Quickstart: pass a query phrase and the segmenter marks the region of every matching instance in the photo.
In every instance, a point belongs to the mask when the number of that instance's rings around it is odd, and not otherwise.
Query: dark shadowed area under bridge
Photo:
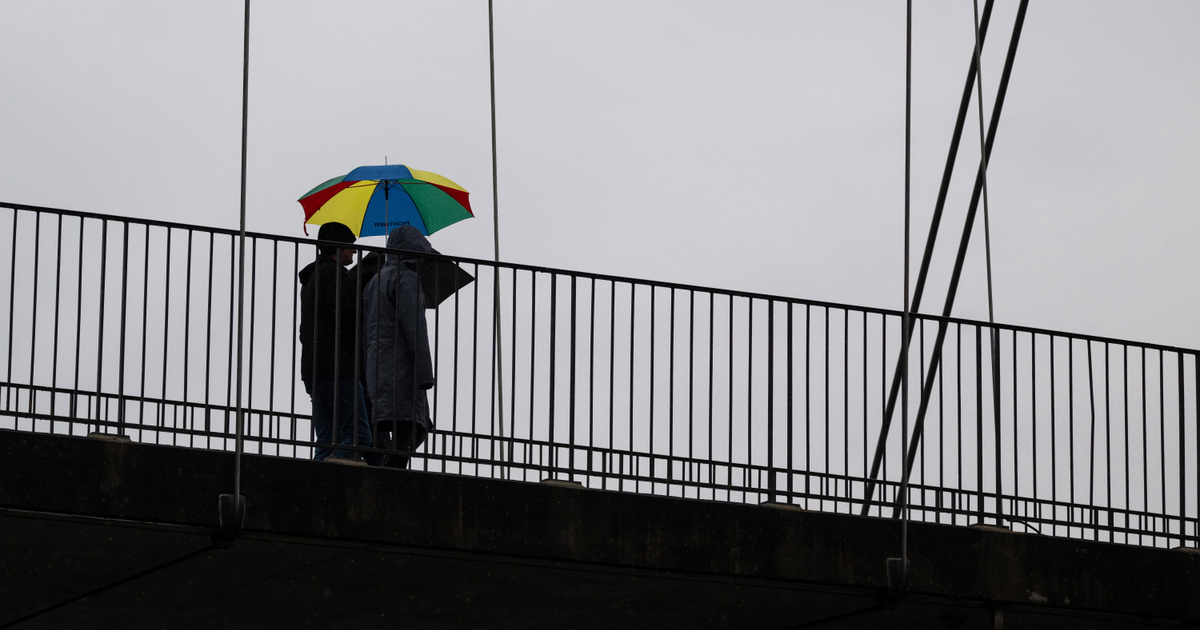
[[[232,485],[234,454],[106,439],[5,432],[0,443],[0,593],[0,628],[291,628],[298,627],[429,628],[1100,628],[1193,627],[1200,621],[1200,554],[944,524],[912,523],[908,537],[913,582],[904,598],[890,598],[884,564],[901,543],[898,520],[810,511],[776,504],[749,505],[590,489],[567,483],[532,483],[261,456],[244,457],[242,487],[247,504],[243,531],[231,546],[214,546],[211,535],[218,527],[217,497]]]

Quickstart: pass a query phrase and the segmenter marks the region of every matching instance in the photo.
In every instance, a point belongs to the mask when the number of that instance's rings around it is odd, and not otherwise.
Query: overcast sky
[[[495,0],[498,173],[501,257],[509,261],[895,309],[902,308],[905,2],[899,0],[747,1],[653,0]],[[1196,245],[1200,191],[1200,37],[1200,3],[1190,0],[1046,0],[1031,3],[989,171],[996,320],[1002,322],[1200,348],[1200,249]],[[237,228],[239,205],[243,13],[242,0],[0,0],[0,201]],[[399,163],[443,174],[470,190],[476,217],[436,233],[431,240],[444,253],[491,258],[493,217],[487,1],[252,0],[247,229],[302,236],[300,195],[322,181],[364,164]],[[914,11],[913,272],[924,244],[973,42],[971,0],[917,0]],[[977,116],[972,110],[923,311],[939,313],[978,157]],[[983,63],[986,110],[991,108],[1018,1],[999,0]],[[982,223],[976,231],[955,315],[987,318]]]

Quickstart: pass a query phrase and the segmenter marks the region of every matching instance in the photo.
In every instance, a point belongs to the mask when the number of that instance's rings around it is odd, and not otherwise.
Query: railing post
[[[1179,535],[1180,547],[1186,547],[1187,538],[1186,531],[1187,520],[1186,509],[1186,449],[1185,445],[1186,437],[1186,417],[1184,379],[1185,364],[1183,352],[1176,352],[1177,360],[1178,417],[1179,421],[1178,447],[1179,489],[1179,512],[1180,530]],[[1200,467],[1200,461],[1196,464]]]

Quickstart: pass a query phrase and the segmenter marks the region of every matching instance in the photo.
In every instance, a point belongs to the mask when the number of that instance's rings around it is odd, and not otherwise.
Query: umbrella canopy
[[[361,166],[345,175],[331,179],[314,188],[299,199],[305,213],[305,225],[319,225],[330,222],[344,223],[357,237],[385,235],[400,225],[411,225],[427,235],[463,219],[472,217],[467,191],[449,179],[435,173],[411,169],[403,165]]]

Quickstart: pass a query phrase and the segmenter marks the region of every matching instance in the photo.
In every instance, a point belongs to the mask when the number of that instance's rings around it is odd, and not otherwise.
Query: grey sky
[[[904,1],[615,1],[495,0],[499,188],[502,256],[505,260],[889,308],[901,307],[903,200]],[[989,172],[996,316],[1002,322],[1199,347],[1200,249],[1195,246],[1200,157],[1199,3],[1178,1],[1055,0],[1032,2]],[[227,227],[237,227],[243,6],[240,0],[0,0],[0,200]],[[470,190],[477,217],[434,234],[433,243],[444,252],[489,259],[493,243],[486,0],[424,2],[253,0],[247,226],[252,231],[302,235],[299,196],[318,183],[361,164],[402,163],[448,176]],[[973,42],[971,1],[915,2],[913,250],[920,255]],[[972,110],[924,311],[939,311],[961,226],[979,143]],[[991,106],[1017,1],[999,0],[984,63],[986,108]],[[987,317],[981,228],[975,234],[956,315]]]

